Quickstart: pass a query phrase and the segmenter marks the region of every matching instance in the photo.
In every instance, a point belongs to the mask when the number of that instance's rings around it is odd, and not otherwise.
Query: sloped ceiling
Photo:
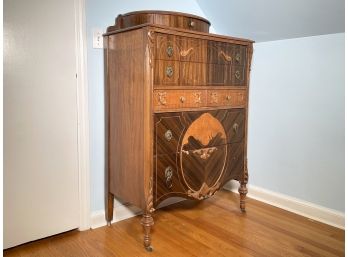
[[[211,23],[216,33],[221,34],[252,39],[258,42],[310,36],[344,32],[344,0],[213,0],[197,0],[197,2],[205,14],[205,16]]]

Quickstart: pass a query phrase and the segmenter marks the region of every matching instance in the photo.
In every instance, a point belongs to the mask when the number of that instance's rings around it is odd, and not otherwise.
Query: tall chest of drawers
[[[233,179],[239,181],[240,209],[245,212],[246,185],[248,180],[247,159],[247,133],[249,76],[253,41],[211,34],[209,30],[210,22],[200,17],[181,13],[157,11],[142,11],[119,15],[116,19],[115,25],[109,27],[104,37],[105,75],[106,89],[107,171],[106,218],[109,225],[112,221],[115,196],[143,209],[143,215],[141,222],[144,228],[144,245],[147,250],[151,250],[150,230],[154,223],[152,214],[160,203],[169,197],[178,196],[190,199],[202,200],[211,196],[227,182]]]

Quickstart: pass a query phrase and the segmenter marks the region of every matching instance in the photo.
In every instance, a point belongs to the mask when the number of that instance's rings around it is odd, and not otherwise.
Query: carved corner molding
[[[200,200],[207,198],[213,195],[219,188],[221,183],[219,182],[214,185],[215,186],[210,187],[205,183],[203,183],[201,187],[198,191],[188,190],[188,196],[189,196],[193,198]]]

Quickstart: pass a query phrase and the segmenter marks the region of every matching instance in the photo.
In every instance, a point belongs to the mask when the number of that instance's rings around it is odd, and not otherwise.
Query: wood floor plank
[[[247,213],[241,213],[239,209],[239,195],[226,191],[221,191],[211,198],[201,202],[185,201],[157,210],[154,215],[155,223],[152,233],[154,251],[150,253],[146,252],[142,246],[143,238],[143,232],[140,223],[140,217],[134,217],[114,224],[110,227],[104,227],[83,232],[73,231],[33,242],[3,251],[5,257],[123,257],[127,256],[136,257],[148,256],[153,257],[220,257],[241,256],[245,257],[256,256],[344,256],[345,235],[343,230],[318,222],[252,199],[247,199]]]

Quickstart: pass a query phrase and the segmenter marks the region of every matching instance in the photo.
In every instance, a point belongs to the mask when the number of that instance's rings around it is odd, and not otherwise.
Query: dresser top
[[[210,22],[206,19],[195,15],[177,12],[164,11],[150,10],[144,11],[136,11],[118,15],[115,20],[115,25],[108,27],[107,33],[113,32],[118,30],[146,24],[165,26],[172,28],[183,29],[193,31],[209,33]]]

